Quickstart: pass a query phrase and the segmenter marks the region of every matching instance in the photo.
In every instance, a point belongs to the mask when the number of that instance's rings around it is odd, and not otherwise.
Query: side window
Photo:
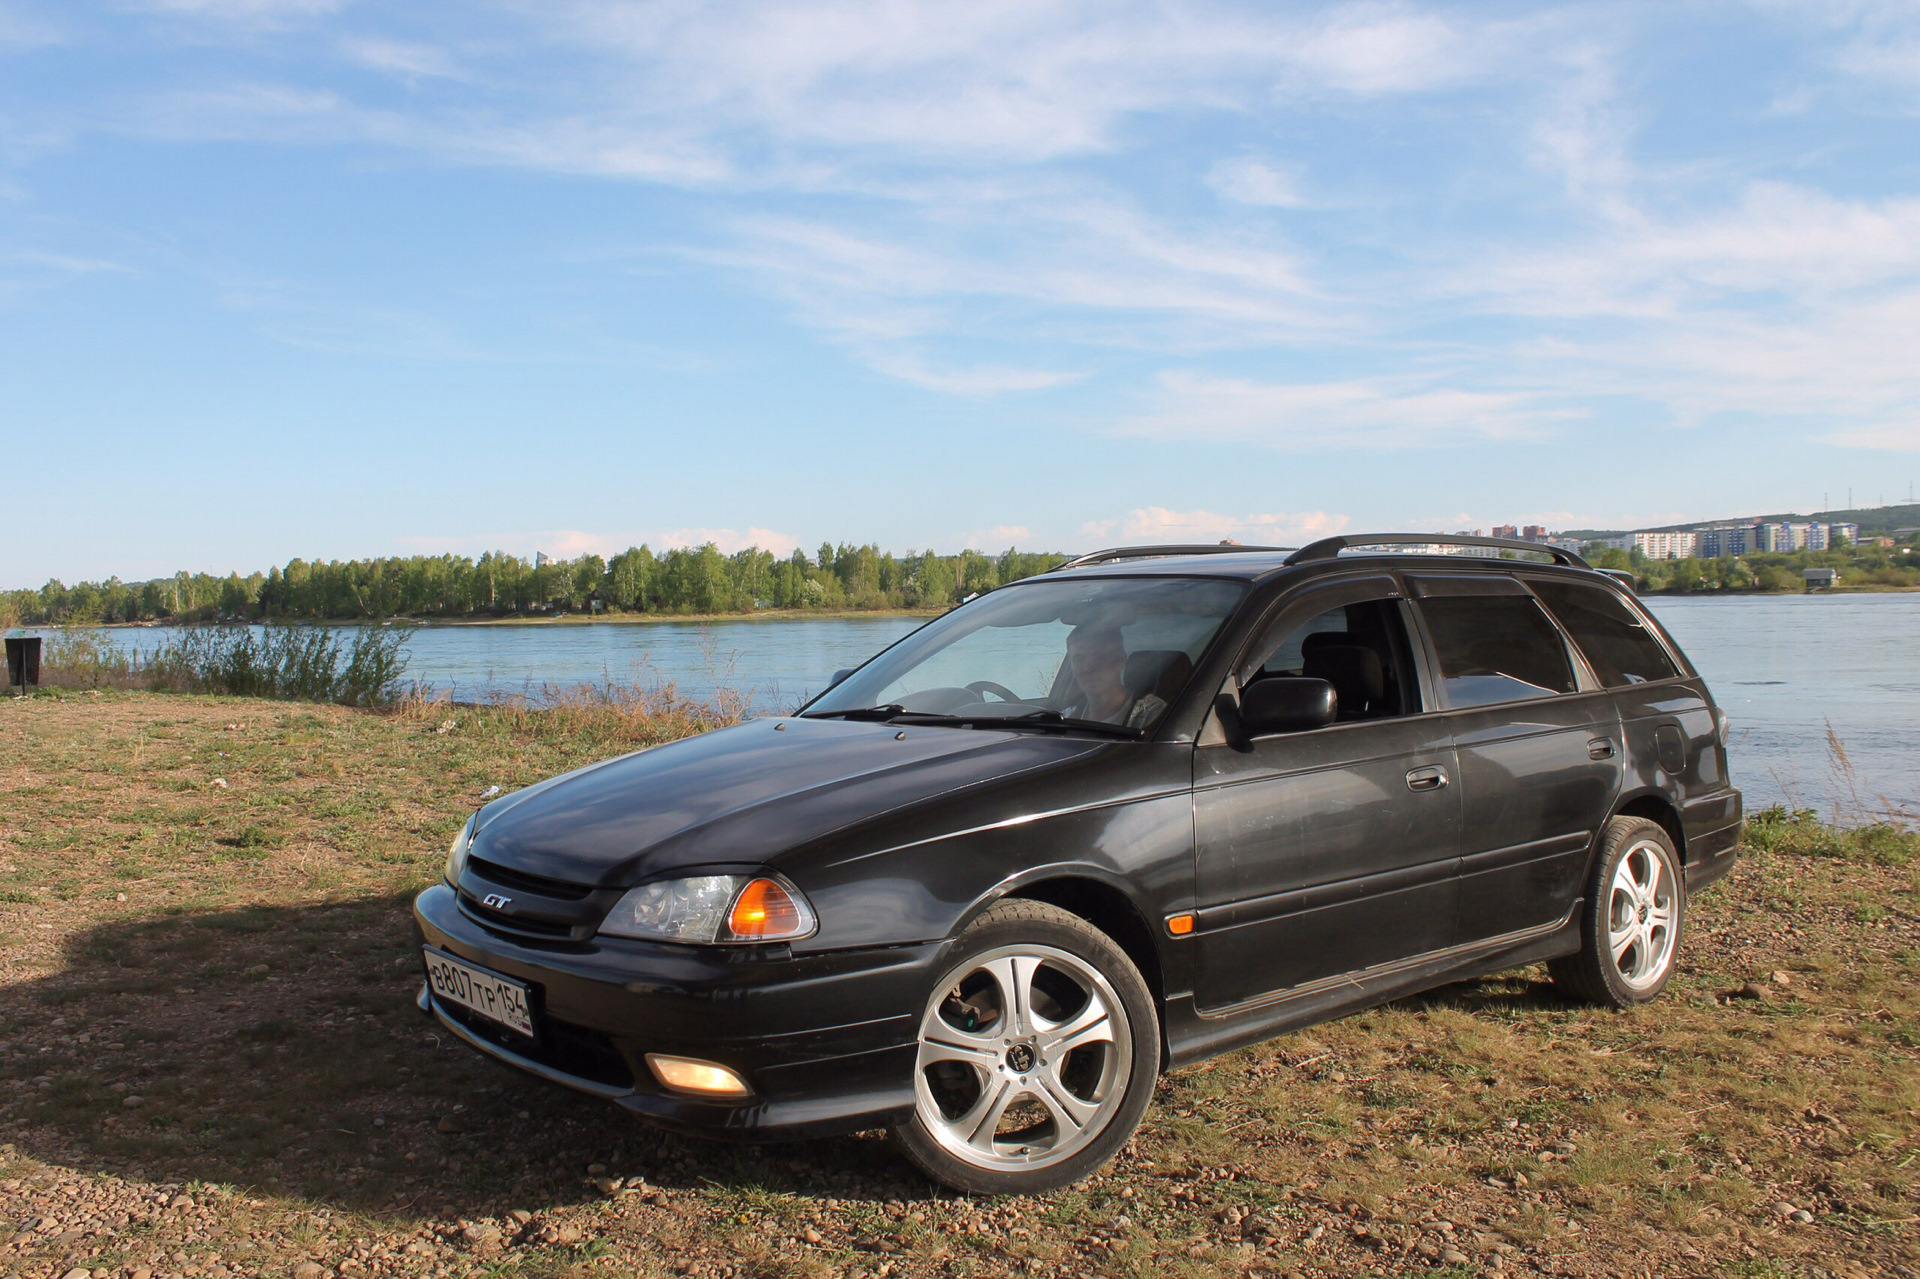
[[[1445,596],[1422,600],[1419,606],[1431,634],[1448,700],[1456,708],[1547,697],[1575,691],[1576,683],[1566,644],[1538,603],[1529,596]]]
[[[1535,579],[1527,582],[1575,640],[1603,684],[1609,688],[1670,678],[1679,673],[1659,640],[1650,632],[1627,604],[1607,588],[1576,583]]]
[[[1302,676],[1327,680],[1335,688],[1340,722],[1397,717],[1417,711],[1420,703],[1409,665],[1410,650],[1396,600],[1376,599],[1341,606],[1304,618],[1284,622],[1265,637],[1255,652],[1266,652],[1248,682],[1276,676]]]

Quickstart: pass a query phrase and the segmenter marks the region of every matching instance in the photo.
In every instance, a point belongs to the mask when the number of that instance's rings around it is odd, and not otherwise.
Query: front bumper
[[[493,932],[460,911],[454,891],[442,883],[423,891],[414,902],[415,927],[423,944],[530,985],[537,1039],[532,1040],[434,998],[423,983],[418,1005],[470,1046],[544,1079],[607,1099],[659,1126],[702,1135],[781,1140],[878,1126],[911,1112],[918,1020],[943,943],[794,956],[742,947],[707,949],[598,938],[578,946],[530,943]],[[750,1099],[711,1100],[671,1093],[656,1082],[643,1059],[650,1052],[708,1060],[735,1070],[754,1089]]]

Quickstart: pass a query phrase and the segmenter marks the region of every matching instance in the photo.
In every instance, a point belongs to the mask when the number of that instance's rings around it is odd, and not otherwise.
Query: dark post
[[[5,641],[8,681],[9,687],[19,687],[23,693],[28,686],[38,686],[40,679],[40,662],[42,641],[40,637],[8,637]]]

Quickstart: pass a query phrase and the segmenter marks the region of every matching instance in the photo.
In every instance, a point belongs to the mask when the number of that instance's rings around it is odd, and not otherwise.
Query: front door
[[[1335,686],[1340,719],[1328,727],[1232,744],[1208,732],[1196,750],[1198,1007],[1223,1010],[1448,946],[1454,943],[1460,820],[1455,758],[1445,725],[1423,711],[1422,686],[1399,587],[1392,577],[1375,576],[1330,584],[1284,605],[1242,662],[1228,692],[1269,674],[1326,678]]]

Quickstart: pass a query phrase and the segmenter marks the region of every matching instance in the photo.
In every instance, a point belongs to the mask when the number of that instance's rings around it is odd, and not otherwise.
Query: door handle
[[[1602,760],[1612,758],[1615,753],[1615,744],[1612,740],[1603,738],[1589,740],[1588,746],[1589,758],[1595,760]]]
[[[1431,791],[1445,788],[1449,783],[1449,777],[1443,768],[1433,766],[1410,770],[1406,775],[1406,784],[1411,791]]]

